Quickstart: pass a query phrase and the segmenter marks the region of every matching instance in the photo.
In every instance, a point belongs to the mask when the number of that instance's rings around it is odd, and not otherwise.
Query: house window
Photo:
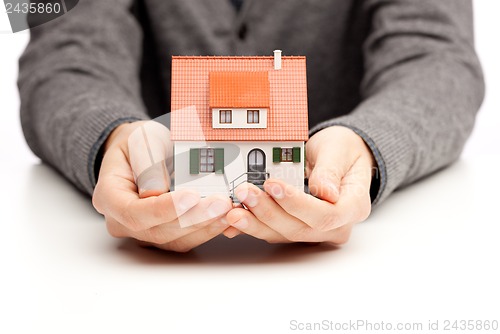
[[[300,147],[287,148],[275,147],[273,149],[273,162],[275,163],[286,162],[292,162],[297,163],[301,161],[300,152],[301,151]]]
[[[232,123],[232,111],[230,110],[220,110],[219,113],[219,123],[222,124],[228,124]]]
[[[189,151],[189,170],[190,174],[209,173],[224,174],[224,148],[191,148]]]
[[[210,173],[215,171],[214,149],[212,148],[202,148],[199,150],[200,154],[200,161],[199,159],[200,172],[205,172]]]
[[[291,162],[293,161],[292,156],[292,148],[282,148],[281,151],[281,162]]]
[[[258,124],[259,122],[259,110],[247,110],[247,123],[250,124]]]

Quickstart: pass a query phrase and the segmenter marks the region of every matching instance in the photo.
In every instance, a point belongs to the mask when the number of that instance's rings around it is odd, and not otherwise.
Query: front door
[[[248,170],[247,168],[248,175],[248,179],[247,177],[248,182],[252,183],[258,186],[262,186],[266,179],[265,166],[265,154],[262,150],[258,149],[254,149],[249,152],[248,157]]]

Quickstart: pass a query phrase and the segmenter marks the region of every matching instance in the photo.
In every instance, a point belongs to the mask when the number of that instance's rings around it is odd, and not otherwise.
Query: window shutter
[[[199,150],[200,149],[190,149],[190,174],[199,174],[200,161]]]
[[[273,150],[273,163],[279,163],[281,160],[281,148],[279,147],[274,147]]]
[[[215,173],[218,174],[224,174],[224,149],[222,148],[215,148],[214,153],[214,161]]]
[[[292,152],[292,161],[295,163],[299,163],[301,162],[300,151],[300,147],[293,147]]]

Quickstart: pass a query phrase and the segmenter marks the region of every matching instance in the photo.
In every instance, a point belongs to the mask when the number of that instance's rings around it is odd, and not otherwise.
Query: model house
[[[300,189],[304,190],[304,173],[305,159],[304,144],[308,137],[308,123],[306,61],[305,57],[291,56],[281,57],[281,51],[275,51],[273,56],[236,56],[232,57],[176,56],[172,58],[171,108],[171,138],[174,143],[174,189],[188,188],[199,191],[202,195],[223,194],[233,197],[234,189],[243,182],[249,182],[261,187],[267,178],[281,179]]]

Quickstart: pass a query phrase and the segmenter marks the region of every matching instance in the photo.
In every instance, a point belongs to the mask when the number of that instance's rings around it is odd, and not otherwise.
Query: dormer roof
[[[209,108],[270,108],[270,86],[267,71],[252,72],[240,71],[242,72],[230,71],[226,72],[209,72],[210,99]]]

